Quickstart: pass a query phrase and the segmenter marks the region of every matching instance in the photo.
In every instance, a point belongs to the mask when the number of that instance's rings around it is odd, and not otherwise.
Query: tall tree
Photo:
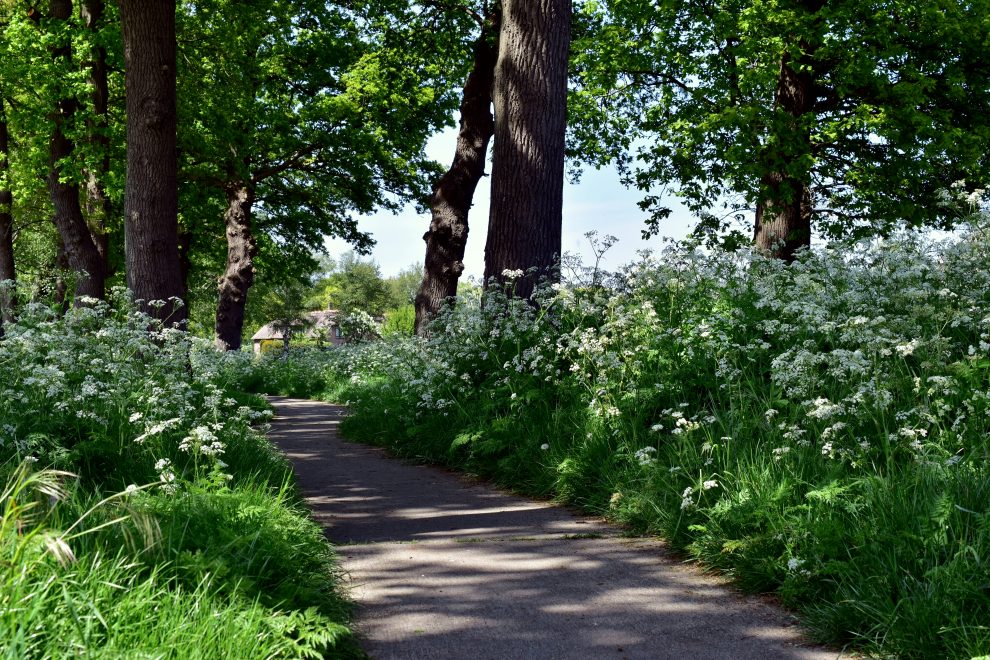
[[[575,145],[599,144],[582,152],[607,160],[614,156],[627,171],[627,181],[647,193],[642,205],[651,212],[651,232],[671,212],[654,190],[672,187],[701,219],[699,232],[725,230],[728,218],[753,217],[755,243],[772,255],[788,260],[810,242],[812,228],[827,236],[871,236],[905,226],[950,226],[958,211],[939,203],[941,192],[958,179],[979,187],[990,175],[990,121],[983,109],[990,106],[990,67],[980,46],[990,39],[988,0],[943,0],[827,3],[822,0],[730,0],[721,3],[678,1],[657,4],[651,0],[610,0],[588,5],[581,21],[591,27],[578,45],[577,113],[593,115],[610,131],[581,131],[597,122],[576,120]]]
[[[12,211],[13,197],[11,189],[10,168],[10,152],[9,133],[5,99],[0,96],[0,335],[2,335],[4,322],[12,321],[13,305],[13,292],[3,288],[2,283],[16,281],[13,238],[13,218]]]
[[[125,246],[128,287],[147,313],[170,325],[178,325],[186,321],[186,308],[181,302],[184,292],[178,248],[178,206],[176,128],[176,0],[120,0],[126,73],[125,82],[127,118],[127,176],[125,194]],[[165,301],[163,306],[149,305],[153,301]]]
[[[255,282],[260,251],[282,242],[321,250],[325,235],[345,238],[361,251],[370,248],[371,238],[358,230],[354,212],[365,213],[379,207],[396,208],[410,198],[421,199],[432,170],[422,149],[427,137],[448,121],[454,95],[446,90],[443,70],[429,63],[437,41],[445,39],[442,32],[417,29],[426,17],[405,13],[412,23],[386,20],[376,15],[361,17],[348,8],[321,0],[232,2],[228,0],[186,0],[182,11],[183,55],[183,178],[192,186],[207,186],[223,196],[227,256],[218,289],[215,325],[217,344],[233,349],[240,347],[249,290]],[[184,212],[184,221],[202,223],[204,233],[213,233],[216,219],[196,217]],[[258,240],[265,233],[275,241]]]
[[[789,261],[793,259],[799,249],[810,247],[812,227],[812,192],[810,186],[810,171],[794,172],[794,164],[808,160],[813,151],[812,128],[806,117],[815,110],[817,88],[815,73],[814,53],[820,46],[815,37],[822,32],[815,24],[818,11],[825,5],[825,0],[800,0],[793,5],[793,10],[800,13],[796,20],[797,26],[812,22],[814,29],[804,31],[799,28],[787,35],[788,49],[781,54],[773,105],[774,123],[785,123],[778,132],[783,139],[771,141],[760,156],[767,165],[761,181],[761,192],[755,209],[754,240],[756,247],[765,253]]]
[[[66,85],[59,89],[51,115],[52,131],[49,147],[49,169],[47,180],[54,211],[53,220],[61,236],[69,265],[78,275],[75,294],[79,297],[103,298],[105,291],[105,264],[84,215],[80,199],[80,187],[71,171],[77,145],[71,135],[79,108],[79,102],[70,86]],[[71,34],[65,25],[73,15],[72,0],[51,0],[49,12],[49,25],[54,38],[52,56],[65,72],[74,66],[72,55]],[[40,19],[40,15],[32,8],[32,15]]]
[[[92,112],[86,129],[95,152],[96,167],[85,172],[87,208],[94,240],[103,262],[105,271],[109,270],[109,251],[110,247],[107,224],[114,210],[105,183],[111,167],[109,127],[109,77],[107,48],[100,42],[100,31],[106,20],[106,8],[104,0],[82,0],[81,15],[85,28],[89,32],[93,42],[88,59],[89,78]]]
[[[515,294],[528,298],[541,277],[554,277],[561,251],[562,207],[565,146],[567,85],[571,14],[571,0],[505,0],[502,5],[502,17],[494,89],[495,124],[490,218],[485,253],[485,280],[504,280],[503,273],[508,270],[523,270],[528,274],[516,282]]]
[[[423,279],[415,299],[415,333],[425,335],[429,321],[436,316],[445,300],[456,295],[458,280],[464,269],[463,261],[469,229],[468,217],[477,185],[484,173],[488,148],[495,126],[491,108],[498,49],[499,14],[497,9],[486,7],[488,14],[476,14],[479,24],[479,33],[475,42],[471,69],[464,86],[460,110],[460,125],[453,162],[448,170],[436,183],[430,200],[431,224],[423,239],[427,244]]]

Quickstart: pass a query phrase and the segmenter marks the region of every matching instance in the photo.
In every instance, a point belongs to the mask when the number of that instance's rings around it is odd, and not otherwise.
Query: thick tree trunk
[[[94,240],[104,264],[104,272],[109,274],[109,237],[106,227],[112,213],[112,203],[105,190],[104,182],[110,169],[110,147],[108,134],[108,108],[109,96],[107,52],[103,46],[96,46],[91,53],[91,59],[89,63],[90,81],[93,91],[91,100],[96,120],[89,127],[90,139],[102,156],[98,171],[86,171],[87,212],[91,220],[91,228]],[[81,14],[86,28],[95,34],[101,28],[104,21],[105,4],[103,0],[82,0]]]
[[[787,118],[782,130],[787,134],[777,136],[778,149],[771,154],[768,170],[761,182],[761,196],[757,204],[754,231],[755,246],[767,255],[790,262],[794,260],[798,250],[811,246],[811,205],[810,173],[795,173],[797,164],[807,160],[812,151],[809,115],[814,111],[815,97],[815,76],[812,58],[815,47],[802,39],[799,44],[803,53],[795,63],[788,52],[782,56],[774,104],[775,111],[782,112]],[[800,11],[813,15],[824,6],[826,0],[798,0],[795,4]]]
[[[473,66],[464,86],[461,107],[460,127],[453,164],[435,186],[431,200],[432,219],[429,231],[423,236],[427,246],[425,260],[424,277],[415,300],[415,333],[425,335],[429,321],[435,317],[445,300],[456,295],[458,280],[464,269],[463,261],[468,233],[468,216],[477,184],[484,175],[485,161],[489,143],[494,131],[494,119],[491,112],[492,92],[498,51],[494,38],[497,24],[486,23],[475,45]]]
[[[254,199],[254,191],[249,185],[231,185],[226,193],[228,206],[224,215],[228,253],[226,270],[219,282],[219,295],[215,326],[217,347],[223,350],[239,350],[241,346],[247,294],[254,280],[253,260],[257,250],[251,227],[251,216]]]
[[[7,281],[14,281],[16,277],[13,247],[13,225],[12,206],[13,198],[11,188],[9,158],[9,131],[4,104],[4,100],[0,97],[0,283]],[[14,291],[0,286],[0,337],[3,333],[3,322],[12,322],[14,307]]]
[[[184,304],[173,304],[172,299],[181,299],[183,294],[181,269],[178,251],[178,212],[176,118],[176,43],[175,24],[176,0],[120,0],[126,70],[125,83],[127,119],[127,172],[125,198],[125,250],[128,286],[144,311],[170,325],[178,326],[186,321],[187,311]],[[162,307],[149,305],[149,301],[167,301]]]
[[[562,209],[567,80],[571,13],[571,0],[504,0],[493,97],[495,120],[490,218],[485,253],[485,279],[503,281],[505,270],[535,270],[515,284],[515,295],[528,298],[541,277],[559,277],[558,261],[561,251]]]
[[[809,205],[810,191],[807,179],[785,173],[786,166],[811,150],[810,137],[805,127],[801,126],[802,116],[812,109],[813,97],[813,80],[810,73],[794,71],[786,55],[782,60],[775,105],[793,118],[789,126],[788,153],[777,154],[778,170],[767,172],[762,181],[763,196],[757,204],[754,233],[755,246],[767,255],[790,262],[794,260],[798,249],[810,247],[811,221]]]
[[[103,299],[105,292],[105,274],[104,263],[84,217],[80,200],[80,186],[75,182],[62,180],[62,163],[72,158],[75,150],[75,143],[66,135],[65,128],[72,120],[78,108],[78,102],[75,98],[69,97],[58,100],[51,118],[54,126],[50,142],[48,186],[54,209],[54,223],[62,239],[70,268],[79,275],[74,295]],[[72,0],[53,0],[50,7],[51,19],[66,21],[72,16]],[[57,60],[71,57],[71,48],[68,44],[53,49],[53,57]]]

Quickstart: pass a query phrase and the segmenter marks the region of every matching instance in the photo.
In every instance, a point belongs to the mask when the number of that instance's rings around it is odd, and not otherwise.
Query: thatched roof
[[[337,310],[323,310],[305,313],[306,322],[298,322],[298,328],[306,335],[310,335],[321,329],[329,329],[336,326]],[[278,323],[273,321],[266,324],[252,336],[252,341],[277,340],[284,340],[284,335]]]

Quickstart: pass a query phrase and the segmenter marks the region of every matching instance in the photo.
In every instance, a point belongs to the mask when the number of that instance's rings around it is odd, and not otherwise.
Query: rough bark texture
[[[78,297],[86,296],[103,299],[105,286],[105,270],[103,260],[85,219],[80,201],[80,187],[75,181],[62,181],[62,163],[72,158],[75,150],[75,143],[65,135],[65,126],[70,123],[78,108],[78,102],[74,97],[58,99],[52,116],[53,130],[50,142],[49,161],[50,166],[47,182],[54,209],[53,221],[63,241],[69,268],[79,274],[74,293]],[[50,7],[51,19],[65,21],[72,16],[72,0],[53,0]],[[58,59],[71,58],[71,46],[65,45],[53,49],[53,58]]]
[[[493,33],[498,29],[496,24],[486,23],[475,45],[473,66],[464,86],[461,106],[460,127],[453,164],[435,186],[431,200],[432,219],[429,231],[423,236],[427,246],[425,260],[424,277],[415,300],[415,333],[424,335],[430,320],[436,316],[445,300],[456,295],[458,280],[464,269],[463,261],[469,228],[468,217],[476,187],[483,176],[488,145],[494,132],[494,119],[491,112],[492,90],[498,53]]]
[[[185,322],[187,315],[186,307],[168,302],[162,307],[150,306],[147,301],[169,301],[183,296],[181,269],[178,251],[178,207],[176,129],[176,67],[175,0],[120,0],[125,56],[125,79],[127,122],[127,171],[125,201],[125,251],[128,286],[145,311],[169,325],[178,325]]]
[[[571,0],[505,0],[502,5],[502,22],[493,96],[495,120],[490,218],[485,253],[485,279],[504,280],[502,271],[535,269],[535,273],[518,281],[514,292],[521,297],[529,297],[539,277],[556,277],[561,243],[567,72],[571,14]]]
[[[804,123],[806,116],[813,111],[815,102],[815,78],[811,58],[815,47],[802,40],[800,44],[803,54],[795,63],[787,52],[782,56],[774,105],[776,110],[784,112],[790,118],[787,128],[786,149],[770,155],[777,167],[766,174],[761,182],[764,194],[757,204],[754,232],[754,241],[757,248],[769,256],[791,262],[799,249],[810,247],[811,237],[811,192],[808,177],[799,177],[787,172],[788,166],[812,152],[810,127]],[[810,14],[818,12],[824,5],[825,0],[801,0],[795,4],[800,10]]]
[[[16,280],[13,246],[13,225],[12,206],[13,198],[10,185],[9,158],[9,132],[3,99],[0,99],[0,282]],[[3,333],[3,323],[12,321],[14,304],[13,292],[0,288],[0,337]]]
[[[87,212],[91,220],[91,229],[95,243],[103,261],[104,271],[109,274],[109,237],[105,226],[112,214],[112,204],[105,190],[104,181],[110,169],[110,159],[109,138],[107,134],[109,93],[108,78],[107,51],[103,46],[96,46],[90,54],[91,58],[89,62],[90,81],[93,91],[91,99],[96,120],[89,127],[90,139],[102,155],[98,171],[86,171]],[[81,14],[87,29],[95,32],[101,28],[104,20],[105,4],[103,0],[82,0]]]
[[[241,345],[247,293],[253,283],[254,273],[253,259],[257,250],[251,227],[251,216],[255,193],[248,185],[235,185],[228,188],[226,192],[228,207],[224,215],[228,253],[226,270],[219,281],[219,295],[215,326],[217,347],[223,350],[239,350]]]

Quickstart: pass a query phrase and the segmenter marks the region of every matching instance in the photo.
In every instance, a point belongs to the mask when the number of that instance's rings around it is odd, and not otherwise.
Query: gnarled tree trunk
[[[534,271],[515,282],[515,294],[526,299],[531,295],[539,278],[557,278],[561,243],[567,79],[571,13],[571,0],[504,0],[493,97],[495,120],[490,218],[485,253],[485,280],[504,281],[503,271],[510,270]]]
[[[463,91],[459,132],[453,164],[435,186],[431,200],[432,219],[429,231],[424,236],[427,246],[425,260],[424,277],[415,299],[415,333],[425,335],[429,321],[435,317],[445,300],[456,295],[458,280],[464,269],[463,261],[468,233],[468,216],[477,185],[484,174],[486,153],[494,130],[494,119],[491,112],[492,90],[498,51],[494,37],[498,27],[497,21],[484,24],[475,46],[472,69],[467,78]]]
[[[176,118],[176,0],[120,0],[126,68],[125,84],[127,119],[127,173],[125,199],[125,249],[128,286],[145,311],[169,325],[178,326],[187,320],[187,310],[184,304],[173,304],[172,298],[181,300],[184,293],[178,249],[178,211]],[[163,307],[151,306],[148,301],[167,301]]]
[[[50,167],[47,182],[55,213],[53,221],[62,239],[70,268],[78,274],[75,292],[76,298],[86,296],[102,300],[105,293],[105,272],[103,260],[85,219],[80,201],[80,187],[75,181],[63,180],[63,162],[72,158],[75,150],[75,143],[66,135],[65,128],[72,120],[79,106],[76,98],[68,97],[58,100],[51,116],[54,127],[50,141],[49,158]],[[72,16],[72,0],[52,0],[50,10],[52,19],[66,21]],[[53,56],[56,60],[71,58],[71,46],[67,44],[53,49]]]
[[[252,234],[251,221],[252,208],[255,198],[254,191],[248,184],[230,185],[226,192],[228,206],[224,215],[228,253],[226,270],[219,281],[219,295],[215,326],[217,347],[223,350],[239,350],[241,346],[247,294],[253,283],[254,275],[253,259],[257,251],[255,240]]]
[[[0,97],[0,283],[7,281],[14,281],[16,277],[13,247],[13,225],[12,206],[13,198],[11,188],[9,158],[9,129],[4,104],[4,100]],[[0,288],[0,337],[3,333],[3,323],[13,321],[14,303],[14,292],[5,288]]]

